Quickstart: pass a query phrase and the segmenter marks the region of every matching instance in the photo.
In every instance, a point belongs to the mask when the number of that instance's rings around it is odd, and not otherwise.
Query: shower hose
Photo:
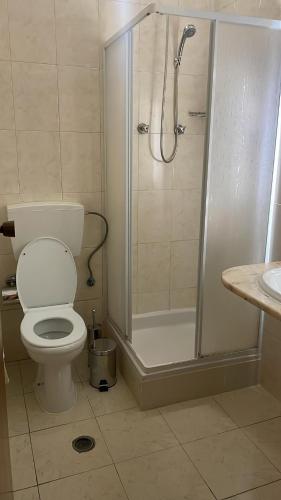
[[[94,215],[100,218],[104,221],[105,225],[105,233],[101,241],[93,250],[88,257],[87,264],[87,265],[89,272],[89,276],[87,280],[87,284],[90,288],[94,286],[96,281],[94,277],[92,268],[92,264],[91,264],[93,256],[100,250],[105,243],[108,236],[109,227],[108,222],[105,216],[98,212],[93,211],[89,211],[88,210],[87,215]]]

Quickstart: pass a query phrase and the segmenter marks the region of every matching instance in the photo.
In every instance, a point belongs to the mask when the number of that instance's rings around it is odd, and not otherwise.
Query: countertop
[[[265,271],[277,267],[281,267],[281,261],[267,263],[248,265],[236,267],[225,270],[222,274],[222,281],[225,287],[237,295],[271,315],[280,320],[281,320],[281,303],[262,290],[259,284],[259,277]]]

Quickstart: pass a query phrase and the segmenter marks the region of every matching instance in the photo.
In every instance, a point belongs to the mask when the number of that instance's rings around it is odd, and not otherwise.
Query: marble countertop
[[[260,276],[265,271],[277,267],[281,267],[281,261],[267,263],[248,265],[236,267],[225,270],[222,274],[222,281],[225,287],[237,295],[271,315],[280,320],[281,318],[281,303],[265,292],[260,286],[258,281]]]

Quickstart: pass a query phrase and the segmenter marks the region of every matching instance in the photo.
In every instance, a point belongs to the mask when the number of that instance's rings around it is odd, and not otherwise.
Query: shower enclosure
[[[106,212],[110,228],[107,247],[107,323],[117,336],[128,354],[144,374],[184,370],[212,363],[244,362],[258,358],[262,319],[257,309],[228,292],[221,284],[221,271],[232,266],[262,262],[267,258],[270,238],[268,231],[272,200],[272,181],[274,172],[280,92],[281,22],[231,16],[218,13],[177,9],[151,4],[105,44],[105,102]],[[173,151],[176,139],[178,148],[170,162],[163,161],[163,152],[167,159]],[[175,120],[175,81],[178,93],[178,113]],[[185,30],[195,30],[183,39]],[[180,53],[181,57],[178,67],[175,59]]]

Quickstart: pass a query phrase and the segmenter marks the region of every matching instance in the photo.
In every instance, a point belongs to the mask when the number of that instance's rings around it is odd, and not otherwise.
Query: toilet
[[[20,329],[22,341],[29,355],[38,365],[37,375],[34,389],[36,397],[42,409],[52,414],[68,410],[75,404],[77,396],[76,387],[72,379],[71,363],[83,349],[86,339],[86,326],[80,315],[74,311],[73,305],[77,287],[77,272],[73,255],[80,255],[83,232],[84,210],[80,204],[64,203],[31,203],[8,206],[8,217],[15,222],[16,237],[12,243],[14,254],[18,259],[16,277],[18,295],[24,314]]]

